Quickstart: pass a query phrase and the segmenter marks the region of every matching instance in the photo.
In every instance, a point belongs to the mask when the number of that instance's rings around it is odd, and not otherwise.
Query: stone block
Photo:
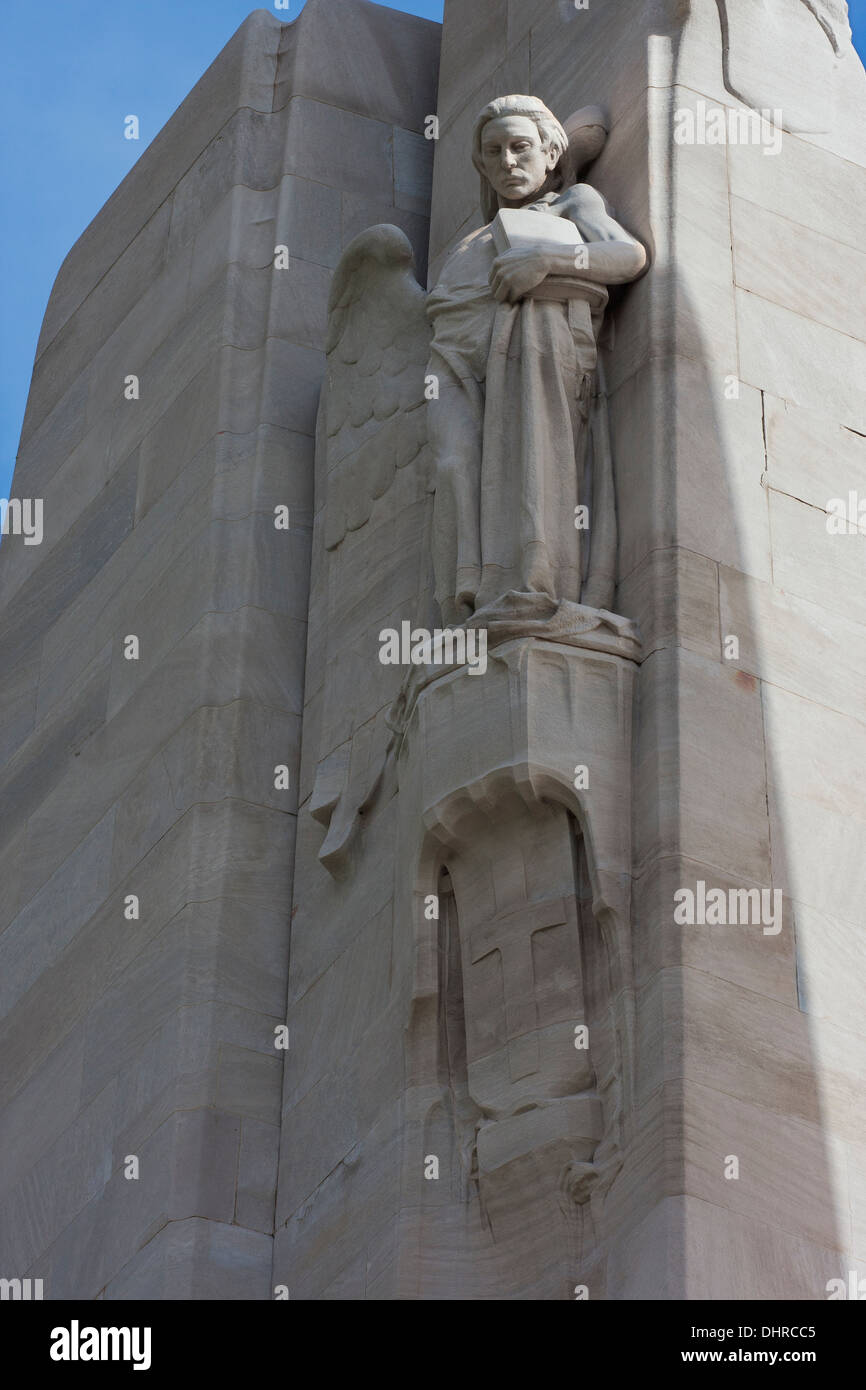
[[[137,482],[135,458],[129,458],[116,472],[108,484],[85,511],[63,540],[57,544],[18,591],[14,602],[4,609],[0,622],[0,640],[25,650],[35,638],[47,632],[66,612],[107,565],[132,530]],[[104,638],[91,649],[93,655],[104,645]]]
[[[85,436],[88,426],[87,415],[91,373],[87,371],[78,376],[57,404],[35,429],[22,434],[13,477],[13,496],[37,497],[42,495],[47,482]]]
[[[861,694],[866,676],[866,648],[862,626],[807,600],[797,598],[733,570],[720,567],[721,626],[723,634],[737,635],[740,646],[737,668],[774,685],[859,719],[862,710]]]
[[[159,679],[163,664],[175,647],[183,644],[205,611],[232,613],[251,605],[275,613],[281,613],[302,625],[306,616],[307,545],[306,536],[276,529],[273,516],[254,514],[231,521],[216,520],[203,526],[171,568],[127,616],[124,633],[115,635],[112,654],[112,675],[107,717],[111,720],[126,701],[150,680]],[[139,659],[127,660],[123,643],[130,633],[139,639]]]
[[[323,827],[305,810],[297,818],[296,872],[298,876],[294,907],[292,956],[289,997],[290,1005],[307,991],[312,983],[376,915],[390,909],[393,888],[387,874],[371,873],[361,876],[351,899],[351,911],[345,908],[350,896],[348,886],[337,882],[324,870],[317,857],[324,835]],[[383,854],[395,832],[394,805],[389,803],[364,831],[364,842],[372,855]],[[332,933],[326,938],[315,930],[315,924],[322,921],[332,922]]]
[[[675,544],[762,579],[770,579],[770,538],[767,494],[761,483],[766,465],[760,393],[740,385],[738,399],[726,399],[730,375],[684,357],[655,359],[621,385],[610,397],[610,419],[618,488],[620,574],[627,577],[649,552]],[[662,454],[682,462],[682,467],[660,473],[651,461]],[[707,465],[698,471],[690,463],[699,456]],[[669,421],[662,440],[658,433],[661,419]]]
[[[805,409],[770,396],[765,396],[765,414],[767,461],[767,480],[769,487],[826,512],[831,499],[840,499],[847,505],[849,492],[853,489],[861,499],[866,495],[866,437],[838,424],[832,418],[814,410]]]
[[[843,1277],[847,1285],[848,1262],[837,1249],[819,1245],[793,1232],[750,1215],[721,1213],[716,1206],[693,1198],[686,1198],[682,1205],[687,1241],[684,1258],[688,1276],[684,1297],[694,1300],[736,1299],[746,1301],[822,1301],[827,1299],[827,1284],[830,1279]]]
[[[272,1296],[270,1285],[271,1237],[242,1227],[191,1217],[163,1227],[151,1241],[136,1254],[106,1286],[103,1297],[111,1301],[163,1300],[204,1301],[264,1300]]]
[[[274,1210],[280,1134],[279,1125],[245,1117],[241,1124],[241,1140],[239,1157],[235,1220],[240,1226],[272,1235],[274,1225]]]
[[[104,649],[68,691],[64,703],[52,711],[52,717],[39,723],[33,732],[14,753],[0,775],[5,813],[0,821],[0,844],[37,810],[81,755],[87,743],[103,726],[106,714],[109,676],[109,654]]]
[[[216,432],[218,424],[219,396],[219,356],[214,356],[176,397],[138,446],[138,487],[136,503],[136,525],[140,525],[154,503],[178,477]]]
[[[766,798],[764,735],[760,688],[752,676],[681,649],[655,652],[641,667],[637,720],[638,758],[635,768],[635,871],[642,874],[654,858],[675,852],[753,883],[769,883],[770,848]]]
[[[289,133],[282,172],[308,179],[315,179],[347,192],[364,193],[393,200],[393,135],[391,125],[301,96],[292,96],[287,104]]]
[[[84,1028],[79,1025],[46,1060],[32,1078],[5,1107],[0,1172],[0,1193],[15,1185],[25,1173],[33,1167],[75,1120],[81,1103],[81,1074],[83,1059]]]
[[[118,371],[116,358],[103,358],[92,367],[93,378],[88,407],[88,429],[107,413],[111,420],[111,452],[116,459],[129,457],[161,418],[176,395],[180,394],[217,352],[227,337],[225,295],[222,285],[213,285],[187,317],[180,315],[176,332],[170,332],[138,369],[140,395],[137,400],[129,400],[124,396],[123,377]]]
[[[203,1110],[172,1115],[139,1149],[139,1179],[125,1178],[123,1160],[116,1170],[101,1177],[98,1193],[59,1234],[44,1260],[47,1289],[53,1299],[90,1299],[169,1223],[186,1219],[192,1211],[209,1222],[232,1223],[240,1121],[215,1111]]]
[[[137,953],[153,927],[146,917],[133,934],[117,927],[124,921],[121,895],[115,895],[75,935],[55,962],[44,969],[17,1008],[0,1020],[0,1029],[4,1050],[4,1072],[0,1085],[4,1105],[33,1078],[51,1055],[82,1021],[84,1016],[100,997],[107,979]],[[93,970],[93,959],[101,961],[102,973],[98,975]]]
[[[738,287],[854,339],[861,337],[866,316],[866,254],[834,238],[801,226],[795,215],[791,219],[734,197],[731,202],[735,281]]]
[[[220,278],[224,286],[225,308],[222,335],[224,341],[236,348],[255,349],[266,339],[270,303],[275,289],[273,277],[276,273],[270,265],[263,268],[253,269],[236,264],[229,264]]]
[[[168,255],[172,255],[191,242],[237,185],[253,191],[267,194],[279,180],[286,133],[284,115],[265,113],[249,108],[240,108],[229,118],[214,139],[200,149],[177,182],[173,195]]]
[[[378,1124],[323,1176],[315,1189],[296,1210],[283,1203],[283,1188],[281,1184],[274,1241],[274,1282],[288,1283],[291,1299],[318,1299],[371,1244],[378,1251],[380,1231],[395,1220],[402,1146],[401,1133],[402,1106],[384,1104]],[[364,1221],[352,1221],[352,1214],[363,1210]],[[288,1135],[285,1117],[283,1135]]]
[[[275,87],[274,109],[280,109],[291,97],[300,96],[394,124],[408,123],[411,129],[421,131],[426,114],[434,113],[440,36],[440,25],[398,11],[351,0],[309,0],[295,23],[284,29]]]
[[[820,1300],[826,1298],[826,1280],[839,1276],[843,1266],[838,1251],[822,1247],[761,1220],[722,1212],[718,1207],[694,1197],[672,1196],[657,1204],[628,1240],[619,1243],[607,1261],[607,1298],[614,1300],[646,1299],[651,1300]]]
[[[22,650],[20,642],[16,640],[17,633],[3,643],[5,650],[14,654],[11,669],[7,666],[0,681],[0,699],[4,712],[3,728],[0,732],[0,769],[13,760],[17,752],[24,744],[34,727],[41,651],[38,640]],[[0,907],[0,922],[6,909]]]
[[[117,1103],[113,1118],[112,1146],[115,1163],[121,1163],[126,1154],[140,1152],[141,1146],[174,1112],[206,1109],[214,1104],[218,1050],[214,1040],[214,1022],[219,1012],[217,1005],[192,1003],[173,1012],[137,1043],[137,1047],[117,1058],[114,1072],[107,1067],[104,1072],[116,1078]]]
[[[282,1073],[282,1059],[273,1048],[274,1035],[272,1026],[269,1030],[269,1038],[272,1048],[272,1055],[221,1043],[217,1087],[217,1104],[223,1109],[271,1124],[279,1120]]]
[[[223,349],[223,376],[221,386],[222,427],[237,433],[247,433],[264,423],[313,436],[323,369],[323,354],[318,350],[276,339],[269,342],[266,347],[251,351],[229,346]],[[293,386],[290,392],[285,388],[288,382]]]
[[[66,342],[76,325],[77,314],[36,362],[28,410],[34,422],[44,417],[62,396],[70,382],[86,369],[89,377],[88,427],[95,423],[103,402],[124,400],[126,379],[131,373],[143,378],[145,365],[159,346],[172,332],[183,313],[189,277],[191,250],[187,248],[167,261],[164,269],[141,289],[135,303],[119,322],[99,320],[80,341]]]
[[[245,1050],[262,1052],[266,1061],[273,1056],[273,1019],[264,1019],[260,1013],[219,1000],[183,1004],[131,1051],[116,1071],[118,1103],[114,1114],[113,1153],[118,1164],[126,1153],[139,1151],[141,1146],[173,1113],[215,1107],[221,1038]],[[99,1085],[95,1067],[91,1068],[87,1081]],[[110,1060],[105,1050],[102,1061]],[[243,1120],[243,1110],[236,1117]]]
[[[585,104],[601,105],[614,119],[642,98],[650,81],[660,82],[659,74],[651,70],[653,45],[661,41],[669,52],[671,31],[678,27],[665,0],[648,0],[623,25],[622,16],[608,6],[590,6],[580,11],[571,0],[554,0],[533,23],[531,33],[531,90],[540,92],[555,111],[562,107],[564,117]],[[672,81],[670,70],[664,73],[665,82]]]
[[[675,918],[679,890],[688,889],[697,895],[702,881],[707,892],[720,888],[739,913],[738,900],[731,899],[730,892],[774,889],[769,875],[759,882],[736,879],[719,867],[674,856],[660,860],[637,879],[634,886],[635,972],[638,982],[648,982],[658,970],[672,971],[676,967],[691,967],[796,1008],[798,993],[798,909],[788,900],[752,899],[746,921],[721,924],[691,923],[679,925]],[[771,924],[762,919],[765,905],[775,919]],[[780,915],[773,910],[778,902]]]
[[[796,1229],[798,1236],[828,1249],[846,1249],[848,1207],[847,1173],[839,1169],[828,1149],[828,1138],[822,1127],[768,1111],[705,1086],[690,1084],[671,1087],[683,1110],[683,1156],[686,1192],[726,1212],[767,1224],[773,1230]],[[739,1161],[737,1178],[726,1177],[731,1156]]]
[[[685,1231],[684,1199],[678,1196],[670,1196],[655,1204],[630,1232],[627,1240],[618,1242],[608,1256],[605,1286],[607,1299],[614,1301],[680,1301],[686,1297],[686,1284],[683,1250]]]
[[[357,1116],[357,1064],[351,1060],[334,1073],[328,1073],[313,1085],[290,1110],[283,1114],[279,1169],[277,1222],[282,1223],[305,1203],[314,1201],[317,1190],[339,1164],[347,1164],[350,1171],[353,1166],[353,1151],[360,1139]]]
[[[106,274],[82,302],[51,341],[41,345],[36,359],[28,408],[29,424],[36,428],[77,377],[90,365],[110,336],[125,344],[117,366],[126,366],[120,375],[136,371],[136,348],[145,347],[150,335],[161,338],[166,312],[170,317],[183,304],[183,286],[189,263],[165,264],[172,201],[167,198]]]
[[[274,220],[274,244],[287,244],[291,256],[313,264],[335,269],[342,251],[340,229],[342,192],[336,188],[312,179],[304,179],[288,174],[280,180]]]
[[[129,943],[126,960],[118,961],[98,1000],[92,1002],[88,1013],[83,1094],[88,1099],[121,1072],[128,1070],[152,1036],[179,1010],[187,1012],[187,1029],[193,1029],[191,1009],[201,1006],[198,1029],[187,1036],[166,1081],[179,1072],[208,1073],[208,1102],[228,1111],[273,1120],[271,1113],[262,1114],[263,1107],[278,1105],[279,1083],[272,1022],[260,1014],[270,995],[272,1002],[279,982],[285,987],[284,961],[272,963],[276,980],[265,975],[259,962],[267,945],[285,951],[285,932],[278,938],[272,920],[250,932],[251,965],[239,968],[224,914],[234,908],[248,924],[255,919],[249,905],[235,895],[227,897],[231,906],[191,903],[179,910],[163,909],[154,896],[141,895],[147,933],[137,950]],[[226,1062],[219,1053],[222,1004],[250,1009],[247,1021],[262,1055],[236,1048],[229,1044]],[[249,985],[264,975],[267,988],[263,998],[251,1000]],[[141,1126],[140,1114],[128,1112],[120,1129]],[[151,924],[158,914],[170,920],[160,931]],[[251,1088],[247,1098],[237,1081],[245,1077]],[[199,1030],[206,1053],[197,1062]],[[136,930],[121,920],[118,930],[130,933]],[[240,1063],[248,1062],[248,1076]],[[151,1102],[141,1110],[148,1114]]]
[[[827,912],[806,903],[794,902],[792,908],[796,937],[797,959],[797,979],[799,1006],[805,1013],[836,1022],[847,1031],[862,1035],[865,1030],[861,1005],[864,964],[864,944],[854,923],[834,917]]]
[[[778,1001],[690,969],[682,972],[683,1048],[682,1075],[688,1080],[716,1089],[732,1097],[831,1134],[841,1142],[863,1143],[866,1127],[858,1098],[862,1088],[866,1046],[860,1034],[848,1032],[832,1021],[818,1021]],[[671,1061],[668,1076],[676,1075]]]
[[[0,851],[0,882],[3,886],[2,898],[0,898],[0,933],[17,914],[20,900],[21,857],[26,827],[22,826],[6,843]]]
[[[66,946],[108,895],[114,816],[113,810],[103,818],[21,911],[0,936],[0,968],[3,974],[0,989],[0,1012],[7,1013],[31,987],[45,969],[54,964]]]
[[[799,596],[866,628],[866,597],[861,582],[866,566],[866,513],[861,529],[853,534],[830,534],[826,513],[780,492],[771,491],[770,498],[774,583],[785,592]],[[847,491],[841,499],[847,504]],[[803,562],[808,555],[808,565]]]
[[[675,145],[669,171],[651,184],[651,200],[646,207],[651,219],[651,272],[629,290],[617,326],[617,346],[608,384],[611,390],[638,369],[650,355],[675,353],[703,366],[709,380],[718,384],[718,394],[721,399],[727,375],[737,375],[737,329],[728,232],[720,239],[720,230],[730,226],[726,154],[724,146]],[[647,140],[650,148],[650,167],[670,149],[675,111],[694,108],[698,97],[682,87],[655,92],[644,131],[636,113],[630,117],[631,140],[625,133],[619,175],[634,141],[645,165]],[[640,224],[647,215],[636,200],[633,213]],[[605,184],[598,178],[600,191],[606,192]],[[641,235],[641,225],[630,229]]]
[[[11,605],[12,596],[31,578],[53,548],[64,541],[79,519],[96,500],[121,465],[109,453],[111,418],[103,417],[60,465],[52,477],[43,477],[37,490],[43,501],[43,536],[39,545],[22,544],[22,537],[8,536],[3,539],[0,572],[4,605]]]
[[[741,377],[745,383],[801,406],[821,411],[860,433],[866,433],[866,409],[860,384],[866,374],[866,344],[787,309],[738,289],[737,298]]]
[[[36,1259],[44,1254],[61,1233],[104,1187],[111,1175],[110,1129],[111,1117],[116,1098],[115,1087],[109,1086],[88,1106],[81,1107],[74,1120],[4,1194],[0,1206],[4,1266],[17,1271],[27,1271]]]
[[[866,865],[862,851],[866,817],[859,771],[866,748],[866,733],[862,721],[845,716],[773,686],[765,686],[764,699],[768,743],[773,755],[768,765],[768,802],[774,849],[774,880],[794,899],[853,925],[862,921],[862,905],[866,891]]]
[[[238,265],[250,270],[266,268],[273,264],[275,242],[281,239],[275,235],[276,192],[272,189],[261,191],[236,183],[223,197],[198,230],[193,241],[188,288],[189,303],[195,303],[209,282],[216,277],[225,275],[228,265]]]
[[[124,791],[117,804],[117,840],[124,845],[127,862],[134,863],[195,804],[218,802],[230,797],[291,815],[296,811],[297,786],[294,774],[300,740],[300,719],[269,707],[237,701],[217,708],[207,707],[196,710],[178,731],[171,736]],[[289,765],[291,786],[285,790],[276,788],[274,769],[280,763]]]
[[[751,144],[729,145],[728,150],[729,177],[733,198],[791,220],[803,228],[855,250],[862,249],[862,220],[858,212],[866,193],[866,169],[845,161],[801,138],[786,134],[778,156],[765,157],[761,147]],[[820,190],[820,197],[804,199],[800,191],[807,186]]]
[[[59,345],[67,365],[73,360],[87,360],[87,351],[94,352],[104,339],[106,326],[119,324],[137,304],[143,284],[153,283],[164,267],[172,209],[172,200],[169,194],[136,232],[128,245],[92,286],[70,315],[61,323],[58,313],[58,331],[49,339],[46,335],[50,328],[54,294],[50,303],[37,348],[37,362],[52,349],[55,354]],[[54,289],[59,288],[62,272]]]
[[[718,589],[718,566],[714,561],[687,549],[679,548],[651,552],[619,585],[616,611],[635,619],[641,635],[644,657],[663,647],[681,646],[712,660],[718,659],[721,649]]]
[[[289,529],[295,538],[300,534],[308,546],[312,519],[313,489],[313,447],[311,437],[269,425],[264,425],[249,435],[221,435],[217,440],[212,510],[214,516],[233,521],[256,511],[274,519],[277,506],[289,506]]]
[[[283,270],[273,269],[265,273],[269,279],[270,296],[267,317],[267,335],[319,351],[325,339],[328,301],[331,277],[330,268],[295,257],[290,258],[289,267]]]
[[[401,208],[429,216],[432,183],[435,142],[422,135],[397,127],[394,131],[394,192],[396,205]]]
[[[382,1015],[388,1004],[392,949],[392,914],[387,910],[378,913],[368,921],[330,965],[290,1007],[287,1020],[290,1032],[290,1046],[285,1059],[284,1101],[286,1108],[292,1107],[311,1086],[329,1073],[336,1073],[363,1048],[368,1054],[372,1045],[364,1034]]]

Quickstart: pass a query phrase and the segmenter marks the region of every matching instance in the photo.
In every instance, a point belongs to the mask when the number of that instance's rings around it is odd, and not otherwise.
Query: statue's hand
[[[550,273],[552,268],[549,256],[541,251],[515,249],[504,252],[493,263],[490,278],[491,289],[495,298],[500,302],[517,302],[531,292]]]

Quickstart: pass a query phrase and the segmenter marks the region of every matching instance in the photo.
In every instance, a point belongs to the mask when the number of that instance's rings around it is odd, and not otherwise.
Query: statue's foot
[[[635,660],[640,660],[641,648],[639,632],[632,620],[602,609],[597,609],[565,599],[555,599],[545,593],[510,591],[474,612],[466,626],[487,629],[489,647],[516,637],[528,636],[601,651]]]

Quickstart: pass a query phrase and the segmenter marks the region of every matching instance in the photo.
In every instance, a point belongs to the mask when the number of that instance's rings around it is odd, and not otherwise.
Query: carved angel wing
[[[328,832],[319,852],[322,863],[335,874],[344,862],[361,813],[378,795],[393,736],[385,718],[404,672],[378,662],[378,631],[390,621],[394,593],[405,593],[405,554],[418,555],[418,588],[423,591],[426,574],[424,531],[430,503],[417,507],[429,488],[425,375],[432,333],[425,311],[426,295],[415,278],[412,248],[402,231],[391,225],[379,225],[362,232],[345,250],[332,281],[326,342],[327,366],[317,423],[316,482],[323,536],[312,573],[317,606],[322,615],[323,702],[316,771],[309,812]],[[399,470],[405,470],[402,489],[394,486]],[[351,691],[351,716],[347,722],[346,695]]]
[[[320,408],[320,447],[325,450],[326,494],[326,549],[336,548],[347,532],[357,530],[369,519],[374,501],[387,493],[397,470],[421,459],[427,442],[424,384],[431,334],[424,308],[426,296],[414,276],[414,260],[410,243],[402,231],[387,223],[364,231],[346,248],[332,282],[326,343],[327,373]]]

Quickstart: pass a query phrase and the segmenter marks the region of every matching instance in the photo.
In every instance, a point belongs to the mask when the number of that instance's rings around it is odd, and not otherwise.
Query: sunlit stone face
[[[482,131],[481,150],[484,172],[501,200],[507,204],[519,205],[531,199],[542,187],[557,161],[556,152],[545,148],[538,128],[531,117],[512,115],[490,120]]]

